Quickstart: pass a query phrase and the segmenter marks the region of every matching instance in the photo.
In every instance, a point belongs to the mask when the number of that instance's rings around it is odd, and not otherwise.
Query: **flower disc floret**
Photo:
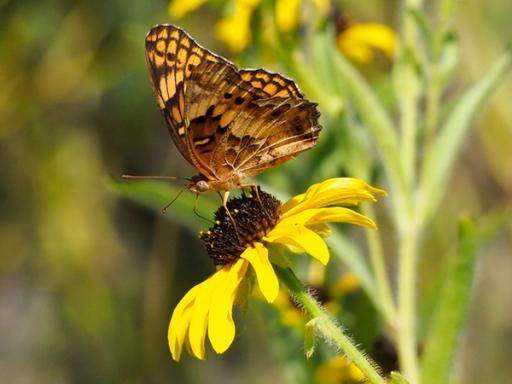
[[[231,199],[227,202],[226,207],[222,206],[215,212],[215,224],[208,231],[199,233],[199,237],[205,244],[208,254],[213,261],[215,265],[225,265],[232,262],[239,257],[248,247],[252,247],[257,242],[261,242],[264,237],[276,226],[281,214],[281,203],[278,199],[271,195],[258,189],[252,196],[243,196]]]

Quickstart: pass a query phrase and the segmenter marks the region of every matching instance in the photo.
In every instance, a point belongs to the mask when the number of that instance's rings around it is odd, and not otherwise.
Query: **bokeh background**
[[[167,1],[56,1],[1,0],[0,5],[0,381],[7,383],[281,383],[310,382],[303,368],[319,362],[304,362],[301,335],[286,328],[274,310],[253,304],[238,323],[236,343],[224,356],[210,352],[203,363],[186,357],[178,365],[170,360],[166,342],[167,325],[172,308],[186,290],[206,277],[213,269],[196,235],[196,228],[207,225],[197,217],[185,222],[174,217],[172,206],[166,215],[125,198],[111,185],[124,173],[191,176],[195,171],[183,160],[171,142],[152,95],[144,57],[144,36],[152,25],[171,21]],[[478,120],[476,129],[467,137],[443,205],[422,247],[420,296],[428,313],[428,298],[435,289],[440,259],[455,243],[458,214],[467,213],[478,219],[486,240],[478,248],[478,271],[469,315],[457,361],[458,383],[512,382],[512,282],[512,202],[512,78],[507,79]],[[510,23],[512,5],[509,0],[457,0],[452,25],[460,39],[460,62],[453,88],[459,89],[479,78],[512,38]],[[265,66],[279,70],[272,62],[261,63],[247,55],[236,54],[214,37],[214,25],[221,16],[222,7],[208,5],[196,10],[178,22],[202,44],[239,63]],[[342,1],[344,15],[351,20],[380,22],[397,29],[397,1]],[[347,323],[357,337],[357,325],[369,323],[363,316],[369,311],[364,294],[354,289],[346,300]],[[294,167],[286,165],[273,178],[293,177]],[[382,223],[381,232],[392,239],[394,229]],[[388,262],[393,266],[393,251]]]

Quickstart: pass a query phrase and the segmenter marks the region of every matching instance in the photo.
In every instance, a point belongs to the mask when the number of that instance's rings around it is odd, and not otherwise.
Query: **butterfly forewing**
[[[191,153],[188,132],[188,123],[185,119],[185,93],[188,81],[195,67],[204,60],[215,61],[224,61],[224,59],[210,52],[198,44],[184,31],[171,25],[159,25],[150,30],[146,38],[146,57],[152,82],[158,105],[166,120],[172,139],[184,157],[193,165],[199,168],[201,164]]]

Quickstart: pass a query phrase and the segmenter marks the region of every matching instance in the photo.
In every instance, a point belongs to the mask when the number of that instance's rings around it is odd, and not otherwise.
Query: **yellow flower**
[[[349,362],[345,357],[339,356],[327,361],[319,367],[314,376],[314,384],[337,384],[346,383],[344,384],[357,383],[366,381],[366,377],[354,364]]]
[[[235,0],[233,10],[220,20],[216,26],[216,31],[217,37],[228,45],[231,50],[238,52],[246,48],[251,39],[251,18],[254,11],[260,4],[262,0]],[[291,32],[298,24],[300,19],[302,0],[276,0],[275,7],[275,12],[276,22],[280,30],[284,32]],[[330,5],[328,0],[313,0],[315,6],[321,14],[327,14]]]
[[[289,32],[295,28],[298,23],[300,14],[301,0],[277,0],[275,6],[276,18],[277,24],[283,32]]]
[[[394,55],[396,44],[396,37],[394,31],[390,28],[384,25],[376,23],[351,23],[338,34],[337,42],[339,49],[352,59],[365,63],[373,60],[375,56],[374,50],[380,51],[387,57],[391,59]]]
[[[174,18],[180,18],[184,16],[188,13],[198,8],[208,0],[189,0],[185,1],[181,0],[174,0],[169,3],[168,10],[170,16]]]
[[[250,30],[251,17],[254,10],[259,4],[261,0],[236,0],[233,11],[218,22],[216,26],[216,33],[219,39],[227,43],[231,50],[238,52],[244,49],[251,39],[251,28]]]
[[[290,32],[299,24],[301,13],[301,6],[303,2],[302,0],[276,0],[275,8],[276,20],[279,29],[284,32]],[[316,9],[321,15],[325,15],[329,12],[330,6],[329,0],[313,0],[313,3]]]
[[[329,259],[329,251],[322,237],[326,232],[326,222],[346,222],[375,229],[374,221],[341,205],[354,205],[361,201],[376,201],[376,195],[385,194],[382,190],[372,187],[360,180],[349,178],[333,178],[311,186],[306,192],[294,197],[283,205],[274,197],[260,190],[255,192],[252,197],[241,197],[230,200],[227,204],[228,214],[223,206],[216,213],[216,223],[209,231],[200,233],[200,237],[205,243],[209,255],[217,266],[217,271],[206,280],[192,288],[182,299],[175,308],[169,325],[168,338],[171,354],[174,360],[179,361],[184,344],[192,355],[200,359],[205,358],[205,339],[207,334],[213,348],[217,353],[223,353],[231,344],[235,336],[235,326],[232,315],[233,306],[238,295],[241,285],[250,270],[254,275],[262,294],[269,303],[275,301],[279,292],[279,282],[271,263],[266,245],[270,243],[276,243],[289,246],[292,251],[305,252],[325,265]]]

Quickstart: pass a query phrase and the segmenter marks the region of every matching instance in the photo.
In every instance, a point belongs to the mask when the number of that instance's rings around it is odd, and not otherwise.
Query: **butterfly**
[[[198,170],[199,174],[191,178],[187,188],[196,193],[211,191],[226,192],[244,185],[243,180],[290,160],[300,153],[316,145],[321,127],[318,122],[320,114],[316,104],[304,98],[294,81],[279,74],[262,69],[238,69],[233,63],[201,46],[186,32],[177,26],[166,24],[153,27],[146,36],[145,49],[151,80],[158,106],[164,117],[175,145],[186,160]]]

